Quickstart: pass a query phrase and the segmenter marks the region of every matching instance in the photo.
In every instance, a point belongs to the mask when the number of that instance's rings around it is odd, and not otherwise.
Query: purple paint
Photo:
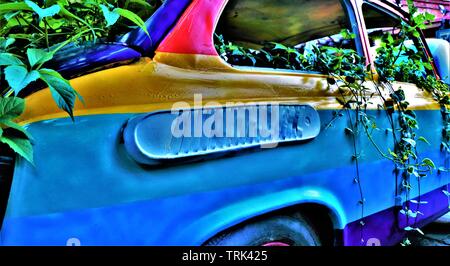
[[[106,67],[112,64],[129,62],[140,58],[141,54],[132,49],[120,44],[96,44],[94,45],[87,45],[78,47],[72,45],[62,50],[55,57],[50,63],[48,67],[58,70],[64,77],[75,77],[102,67]]]
[[[419,211],[424,215],[419,215],[415,218],[408,217],[404,214],[400,213],[401,207],[394,207],[371,215],[351,223],[346,226],[343,233],[343,244],[347,246],[361,246],[381,244],[383,246],[388,246],[398,244],[407,233],[404,228],[409,227],[422,227],[448,212],[449,211],[448,198],[442,191],[448,189],[447,185],[432,191],[414,199],[416,201],[424,201],[429,203],[420,205]],[[411,211],[417,211],[417,204],[408,201]],[[361,225],[361,220],[365,224]],[[406,202],[403,206],[405,208]]]
[[[151,38],[150,39],[143,30],[139,28],[119,38],[118,37],[118,42],[125,43],[143,53],[143,55],[150,55],[154,52],[161,41],[173,27],[192,0],[167,0],[146,22],[145,24]]]

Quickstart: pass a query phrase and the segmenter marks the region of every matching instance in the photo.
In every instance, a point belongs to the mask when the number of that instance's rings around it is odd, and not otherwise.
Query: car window
[[[387,13],[369,4],[363,4],[362,9],[368,35],[370,44],[370,54],[374,60],[377,56],[377,50],[380,46],[383,35],[387,34],[391,34],[393,38],[397,38],[400,32],[401,24],[401,19]],[[411,38],[411,39],[405,42],[405,45],[416,52],[421,51],[413,40],[415,38]],[[401,55],[398,60],[405,60]]]
[[[319,48],[325,46],[356,50],[355,37],[350,26],[349,18],[343,5],[340,0],[230,0],[221,16],[216,32],[215,44],[220,55],[229,63],[236,66],[249,66],[290,69],[294,70],[315,71],[309,67],[305,67],[310,59],[308,55],[313,53],[315,48]]]
[[[423,43],[420,37],[415,35],[410,31],[404,29],[406,24],[399,18],[382,9],[367,3],[363,3],[362,10],[370,45],[369,51],[378,72],[386,78],[404,82],[415,83],[429,75],[433,75],[433,70],[431,64],[429,63]],[[411,69],[414,69],[414,73],[410,76]],[[393,58],[395,62],[392,62]]]

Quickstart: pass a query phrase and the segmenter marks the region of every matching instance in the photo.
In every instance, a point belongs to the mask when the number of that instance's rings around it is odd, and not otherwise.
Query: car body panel
[[[339,95],[337,89],[327,85],[326,76],[318,74],[249,68],[234,68],[222,60],[213,49],[212,35],[220,13],[226,2],[221,0],[195,0],[180,19],[177,25],[163,41],[152,59],[145,57],[134,63],[89,74],[71,80],[71,84],[83,97],[86,104],[76,102],[74,122],[56,106],[48,90],[41,90],[26,98],[26,110],[19,120],[34,137],[35,167],[21,159],[17,160],[7,211],[1,232],[2,245],[64,245],[71,239],[78,239],[82,245],[200,245],[220,232],[254,217],[287,207],[313,203],[323,205],[328,209],[335,229],[343,230],[344,245],[365,245],[375,238],[382,244],[395,244],[403,233],[401,229],[411,224],[398,217],[398,212],[406,201],[406,192],[399,191],[401,179],[385,169],[394,169],[392,162],[384,158],[363,134],[357,140],[357,150],[353,148],[352,137],[345,133],[348,123],[346,116],[336,115],[345,111],[336,99]],[[239,152],[235,155],[192,163],[155,168],[139,164],[130,157],[124,146],[122,136],[123,127],[130,119],[150,113],[171,110],[173,104],[182,101],[194,106],[194,94],[202,94],[204,104],[210,102],[307,104],[317,110],[322,126],[319,135],[312,140],[255,151]],[[448,156],[440,150],[442,123],[440,107],[429,94],[411,84],[395,83],[395,88],[402,87],[410,100],[410,109],[416,110],[419,122],[428,126],[418,130],[418,135],[426,137],[430,144],[418,143],[419,154],[434,161],[438,167],[449,167]],[[449,181],[449,172],[434,171],[428,177],[410,191],[409,198],[428,197],[439,204],[423,209],[424,215],[414,222],[425,222],[448,210],[448,202],[443,201]],[[373,105],[368,106],[368,114],[374,117],[379,128],[390,128],[386,114],[376,106],[383,101],[375,96]],[[373,132],[373,140],[380,145],[381,150],[387,151],[393,137],[383,130]],[[355,182],[358,175],[353,156],[362,151],[359,161],[359,182]],[[361,221],[367,221],[366,225],[361,227]],[[208,12],[198,12],[206,8]],[[199,41],[191,45],[192,40]]]
[[[215,233],[252,217],[281,208],[303,203],[321,203],[333,211],[336,229],[344,229],[347,224],[361,219],[360,197],[358,187],[354,180],[356,173],[351,157],[350,141],[343,129],[346,123],[344,119],[338,120],[312,141],[299,145],[291,145],[247,154],[161,169],[153,169],[137,165],[126,153],[120,142],[120,129],[132,114],[79,117],[74,124],[68,119],[58,119],[33,123],[27,127],[37,139],[46,139],[35,144],[35,154],[47,154],[36,158],[36,168],[19,161],[13,182],[10,201],[2,232],[3,244],[32,244],[64,245],[67,238],[76,237],[85,245],[145,244],[152,245],[200,245]],[[380,175],[380,169],[392,168],[391,162],[382,159],[375,153],[368,153],[361,164],[362,185],[366,201],[364,211],[367,216],[395,206],[395,179],[390,175]],[[428,177],[431,182],[423,182],[421,189],[423,194],[444,186],[448,180],[447,173],[435,173]],[[321,110],[320,114],[325,128],[333,118],[333,110]],[[423,145],[422,155],[439,162],[440,155]],[[373,229],[368,225],[362,232],[374,231],[370,238],[379,237],[376,233],[380,224],[374,224]],[[389,136],[383,132],[376,135],[378,142],[389,142]],[[432,121],[433,111],[418,111],[421,119],[426,117]],[[433,132],[425,134],[432,146],[437,145],[440,140],[430,136]],[[370,150],[368,140],[361,139],[363,145]],[[418,191],[411,191],[411,198],[418,197]],[[315,150],[327,151],[325,161],[324,154]],[[72,136],[62,141],[60,136]],[[277,158],[269,163],[267,158]]]

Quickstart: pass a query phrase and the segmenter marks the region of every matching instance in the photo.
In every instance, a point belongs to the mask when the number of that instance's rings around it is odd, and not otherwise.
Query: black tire
[[[305,217],[300,214],[296,214],[292,215],[281,215],[270,217],[238,226],[219,235],[209,240],[205,245],[210,246],[261,246],[266,245],[269,243],[282,243],[291,246],[320,246],[321,244],[318,235]]]

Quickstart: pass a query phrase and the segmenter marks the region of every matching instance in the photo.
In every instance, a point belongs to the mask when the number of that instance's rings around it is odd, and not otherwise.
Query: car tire
[[[321,243],[318,235],[307,219],[307,218],[300,214],[295,214],[293,215],[281,215],[270,217],[256,221],[243,224],[225,232],[209,240],[205,245],[210,246],[320,246]]]

